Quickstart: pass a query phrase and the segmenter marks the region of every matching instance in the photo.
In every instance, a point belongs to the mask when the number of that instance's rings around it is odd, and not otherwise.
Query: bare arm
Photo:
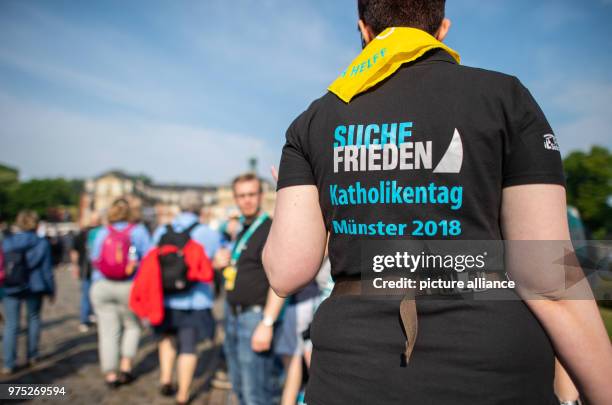
[[[612,386],[608,381],[612,371],[612,348],[594,299],[585,299],[590,295],[585,280],[576,286],[583,289],[582,299],[565,299],[555,291],[554,299],[525,299],[527,304],[545,328],[554,346],[560,362],[564,365],[581,392],[591,404],[607,404],[612,396]],[[555,185],[522,185],[504,188],[502,203],[502,228],[505,240],[547,241],[569,241],[569,233],[566,214],[565,189]],[[522,271],[523,266],[533,266],[520,251],[510,253],[508,272],[512,275],[538,288],[551,280],[528,280],[527,272]],[[571,249],[571,244],[567,242],[564,246]],[[556,283],[556,275],[550,278]]]
[[[317,187],[310,185],[286,187],[278,191],[273,223],[263,253],[263,259],[264,267],[272,288],[279,296],[286,296],[304,286],[315,277],[323,259],[326,243],[326,230],[318,200]]]
[[[556,395],[560,401],[565,402],[574,401],[578,400],[579,396],[577,389],[573,383],[570,377],[558,360],[555,360],[555,378],[554,383],[555,391]]]
[[[70,260],[71,264],[76,265],[78,264],[79,258],[79,254],[77,250],[71,249],[69,255],[70,253]]]
[[[270,288],[268,291],[267,298],[265,306],[263,310],[264,317],[268,317],[272,319],[277,320],[277,319],[284,304],[285,298],[280,297]]]
[[[273,336],[273,325],[266,325],[263,319],[256,328],[251,338],[251,346],[254,352],[262,352],[270,350]],[[270,288],[268,291],[266,302],[263,312],[264,319],[269,318],[276,321],[283,306],[285,299],[280,297]]]
[[[80,256],[77,250],[72,249],[69,254],[70,256],[70,260],[71,266],[70,266],[73,278],[77,279],[79,276],[79,260]]]

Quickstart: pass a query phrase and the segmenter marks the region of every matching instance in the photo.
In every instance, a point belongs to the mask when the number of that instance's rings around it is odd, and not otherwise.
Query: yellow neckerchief
[[[341,75],[327,89],[347,103],[354,97],[381,82],[391,75],[403,64],[416,60],[432,49],[440,48],[445,50],[460,64],[460,57],[458,53],[445,45],[423,30],[405,27],[392,27],[386,29],[370,42]]]

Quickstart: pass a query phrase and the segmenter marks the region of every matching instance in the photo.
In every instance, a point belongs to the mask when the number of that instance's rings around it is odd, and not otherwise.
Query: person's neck
[[[254,215],[250,216],[245,216],[245,224],[248,225],[252,224],[260,214],[261,210],[259,208]]]

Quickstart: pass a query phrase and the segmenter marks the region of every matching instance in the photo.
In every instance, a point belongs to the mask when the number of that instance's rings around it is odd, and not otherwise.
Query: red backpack
[[[124,280],[130,277],[134,270],[136,263],[136,258],[131,254],[130,249],[134,249],[131,244],[130,233],[134,226],[132,223],[120,232],[111,226],[107,227],[108,233],[103,242],[99,258],[95,261],[94,266],[107,278],[113,280]]]

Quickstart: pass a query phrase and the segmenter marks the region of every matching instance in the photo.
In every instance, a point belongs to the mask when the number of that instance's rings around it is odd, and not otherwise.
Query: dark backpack
[[[158,244],[159,248],[159,260],[161,272],[162,286],[164,293],[169,294],[184,292],[190,289],[193,284],[188,278],[188,266],[184,259],[183,249],[191,238],[190,233],[200,223],[196,222],[185,230],[179,233],[174,231],[172,225],[167,225],[166,232],[161,238]]]
[[[28,283],[29,283],[30,269],[27,262],[27,251],[33,247],[31,246],[27,246],[25,247],[4,252],[4,287],[27,287]]]

